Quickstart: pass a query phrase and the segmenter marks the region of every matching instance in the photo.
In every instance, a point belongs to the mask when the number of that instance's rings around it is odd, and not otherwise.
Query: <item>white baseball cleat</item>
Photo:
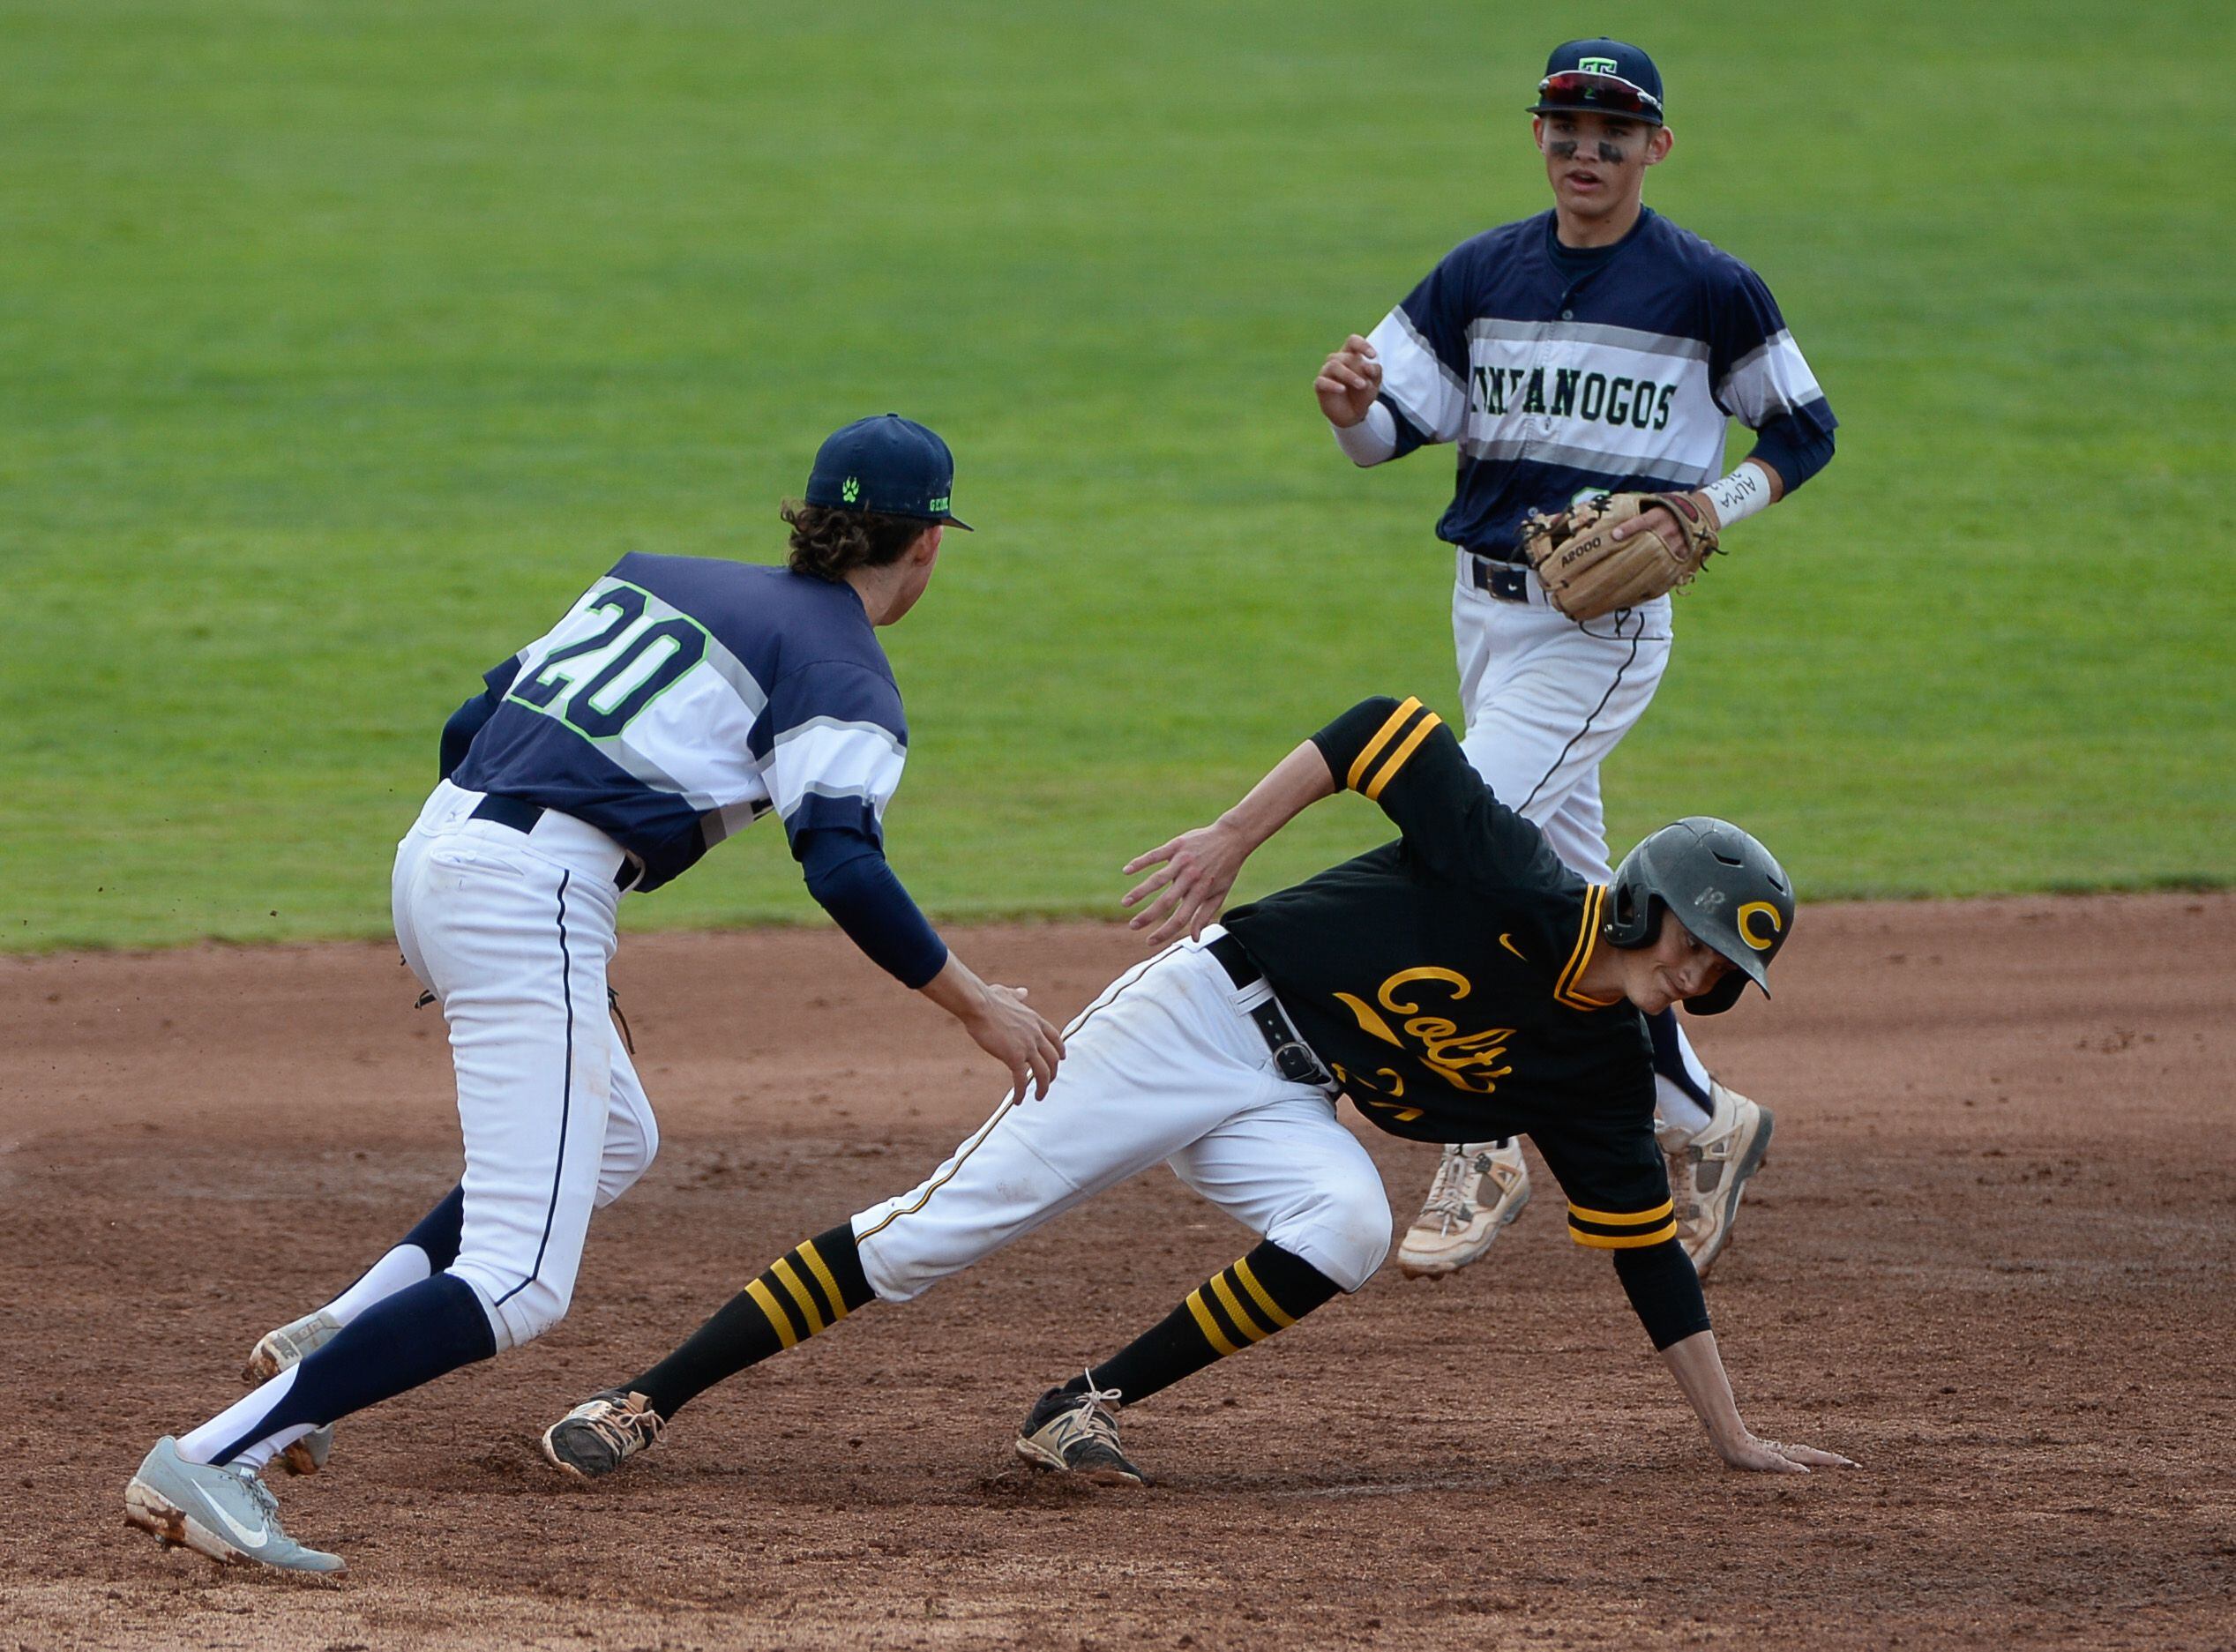
[[[1447,1144],[1420,1214],[1402,1238],[1396,1260],[1404,1277],[1434,1277],[1450,1275],[1482,1258],[1503,1227],[1515,1219],[1530,1198],[1529,1176],[1516,1138],[1504,1143]]]
[[[1761,1170],[1775,1125],[1771,1111],[1711,1078],[1712,1114],[1709,1124],[1693,1137],[1667,1128],[1659,1132],[1668,1168],[1680,1244],[1703,1278],[1728,1241],[1746,1185]]]
[[[166,1435],[148,1454],[125,1491],[126,1523],[151,1532],[168,1545],[182,1545],[222,1563],[255,1562],[293,1572],[330,1574],[345,1569],[340,1557],[310,1549],[288,1537],[280,1526],[276,1498],[256,1474],[244,1469],[189,1463],[179,1456],[176,1439]]]
[[[267,1333],[254,1347],[243,1368],[243,1380],[256,1386],[295,1365],[338,1334],[343,1326],[331,1314],[322,1309]],[[281,1465],[290,1475],[311,1475],[322,1469],[332,1453],[334,1428],[329,1424],[282,1448],[279,1455]]]

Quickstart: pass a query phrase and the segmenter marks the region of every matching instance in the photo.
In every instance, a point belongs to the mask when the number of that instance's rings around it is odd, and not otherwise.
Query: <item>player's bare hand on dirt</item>
[[[1806,1446],[1786,1444],[1747,1435],[1731,1446],[1718,1447],[1727,1465],[1737,1469],[1776,1473],[1809,1473],[1813,1469],[1860,1466],[1841,1454]]]
[[[1154,866],[1159,869],[1125,896],[1121,904],[1129,908],[1155,894],[1155,901],[1128,921],[1132,930],[1150,929],[1149,940],[1161,945],[1185,933],[1199,939],[1205,926],[1216,920],[1251,847],[1239,832],[1222,821],[1189,831],[1127,863],[1121,871],[1129,875]]]
[[[1328,356],[1313,384],[1320,408],[1331,424],[1348,430],[1365,418],[1380,391],[1384,372],[1371,342],[1354,333],[1341,349]]]
[[[961,1019],[968,1033],[981,1048],[1009,1069],[1013,1082],[1012,1096],[1021,1102],[1030,1088],[1035,1096],[1044,1098],[1066,1050],[1060,1029],[1028,1005],[1027,989],[987,983],[975,1013]]]

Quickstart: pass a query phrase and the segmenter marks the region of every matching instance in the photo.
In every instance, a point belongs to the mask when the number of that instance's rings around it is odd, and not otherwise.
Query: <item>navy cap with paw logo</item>
[[[946,524],[970,530],[951,510],[953,464],[948,445],[927,427],[894,413],[851,422],[829,437],[818,452],[804,493],[806,504]]]

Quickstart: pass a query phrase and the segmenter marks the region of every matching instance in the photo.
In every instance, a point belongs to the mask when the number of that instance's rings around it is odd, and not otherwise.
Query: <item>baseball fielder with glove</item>
[[[1428,1142],[1528,1132],[1568,1194],[1571,1236],[1609,1256],[1637,1314],[1723,1460],[1736,1469],[1789,1474],[1847,1461],[1835,1454],[1760,1439],[1740,1420],[1677,1222],[1653,1124],[1654,1076],[1645,1018],[1680,997],[1705,1013],[1730,1007],[1751,980],[1759,986],[1793,925],[1793,894],[1777,863],[1754,839],[1721,820],[1683,820],[1645,839],[1606,886],[1589,884],[1554,856],[1540,831],[1495,798],[1441,720],[1416,699],[1364,700],[1292,751],[1232,811],[1136,858],[1135,926],[1171,945],[1116,981],[1067,1028],[1066,1061],[1043,1100],[1008,1100],[917,1186],[845,1217],[781,1256],[666,1358],[622,1385],[590,1397],[545,1432],[545,1455],[577,1477],[602,1477],[654,1441],[684,1405],[716,1382],[819,1334],[875,1303],[901,1304],[1128,1177],[1160,1163],[1257,1237],[1253,1248],[1210,1276],[1129,1345],[1041,1395],[1027,1410],[1014,1449],[1036,1467],[1104,1482],[1143,1481],[1119,1443],[1115,1413],[1282,1331],[1372,1276],[1390,1247],[1391,1212],[1376,1166],[1337,1113],[1346,1095],[1380,1129]],[[1245,857],[1305,807],[1346,789],[1380,804],[1401,838],[1215,921]]]
[[[323,1464],[336,1420],[541,1335],[567,1313],[591,1215],[630,1189],[657,1151],[657,1127],[626,1050],[608,1016],[607,972],[620,901],[678,877],[725,837],[772,813],[780,818],[813,895],[872,961],[956,1017],[1022,1091],[1053,1080],[1062,1038],[1013,989],[985,983],[946,947],[885,860],[881,819],[901,777],[908,741],[901,695],[875,630],[904,618],[928,587],[952,514],[950,450],[926,428],[891,415],[848,425],[819,450],[803,503],[789,505],[789,567],[632,552],[596,579],[544,635],[496,667],[443,731],[441,779],[397,851],[393,887],[395,929],[408,964],[443,1010],[455,1066],[465,1176],[413,1230],[337,1298],[264,1336],[249,1358],[253,1392],[180,1437],[159,1439],[125,1490],[129,1521],[211,1557],[313,1574],[341,1570],[342,1559],[289,1538],[262,1475],[276,1459],[298,1473]]]
[[[1831,459],[1836,421],[1767,287],[1746,265],[1641,205],[1644,173],[1671,153],[1660,73],[1638,47],[1601,38],[1567,43],[1552,52],[1530,113],[1554,200],[1552,211],[1479,235],[1455,248],[1366,338],[1354,335],[1324,363],[1313,388],[1341,448],[1359,466],[1373,466],[1434,442],[1458,445],[1457,487],[1436,533],[1457,549],[1454,615],[1469,761],[1588,879],[1609,874],[1597,772],[1603,760],[1643,714],[1669,662],[1671,591],[1698,575],[1725,530],[1798,488]],[[1743,1188],[1770,1139],[1770,1113],[1708,1075],[1669,1011],[1651,1017],[1662,1144],[1669,1154],[1684,1247],[1704,1273],[1725,1244]],[[1422,1213],[1399,1250],[1408,1275],[1445,1275],[1478,1258],[1529,1197],[1526,1167],[1513,1141],[1475,1141],[1447,1148]],[[1746,460],[1718,480],[1731,416],[1757,433]]]

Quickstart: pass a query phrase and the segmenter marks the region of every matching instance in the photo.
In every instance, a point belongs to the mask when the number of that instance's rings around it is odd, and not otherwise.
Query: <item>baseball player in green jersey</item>
[[[1345,1095],[1380,1129],[1432,1142],[1529,1133],[1567,1192],[1571,1237],[1609,1255],[1635,1311],[1722,1458],[1734,1468],[1789,1473],[1848,1461],[1836,1454],[1759,1438],[1740,1419],[1679,1229],[1654,1123],[1655,1068],[1645,1018],[1682,1000],[1697,1013],[1721,1012],[1766,970],[1793,926],[1793,895],[1775,859],[1738,827],[1701,817],[1663,829],[1636,848],[1606,885],[1589,883],[1565,865],[1538,829],[1493,796],[1440,719],[1415,699],[1373,699],[1355,706],[1296,749],[1226,816],[1140,856],[1128,870],[1156,869],[1126,900],[1166,949],[1120,977],[1065,1030],[1066,1059],[1042,1101],[1005,1103],[919,1185],[837,1223],[781,1257],[664,1360],[576,1408],[544,1434],[548,1459],[581,1477],[602,1476],[651,1443],[684,1403],[715,1382],[823,1331],[872,1301],[903,1302],[1131,1175],[1161,1162],[1260,1238],[1132,1343],[1032,1403],[1015,1447],[1033,1465],[1116,1483],[1146,1479],[1121,1451],[1115,1414],[1365,1284],[1390,1247],[1391,1208],[1375,1165],[1336,1112]],[[1244,859],[1302,809],[1343,789],[1378,802],[1402,832],[1398,840],[1215,921]]]

